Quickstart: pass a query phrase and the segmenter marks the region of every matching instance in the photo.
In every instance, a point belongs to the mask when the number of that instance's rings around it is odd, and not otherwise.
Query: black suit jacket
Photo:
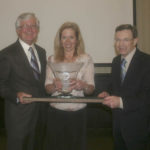
[[[120,128],[124,137],[129,138],[134,138],[130,135],[141,136],[147,133],[149,118],[150,120],[149,114],[150,106],[149,108],[150,100],[150,56],[142,52],[137,49],[132,59],[128,69],[124,80],[122,84],[121,81],[121,66],[120,68],[121,61],[121,57],[120,55],[114,58],[112,64],[112,69],[111,90],[111,95],[113,95],[121,97],[123,101],[123,109],[113,109],[114,127],[114,129],[118,129]]]
[[[37,45],[35,45],[35,47],[37,51],[41,65],[41,72],[40,79],[39,81],[35,79],[32,68],[24,51],[19,41],[18,41],[4,49],[0,52],[0,71],[1,69],[0,78],[0,96],[4,98],[5,100],[5,115],[6,127],[9,141],[9,136],[11,140],[16,138],[13,138],[13,136],[17,136],[20,139],[24,140],[24,137],[28,135],[31,132],[35,130],[35,128],[37,121],[41,105],[40,103],[20,104],[17,103],[17,92],[24,92],[30,94],[34,97],[41,97],[45,96],[45,89],[44,85],[45,79],[46,57],[46,53],[45,50]],[[17,147],[21,146],[21,143],[17,143],[16,146]],[[12,142],[13,146],[15,145]],[[10,142],[9,144],[9,145],[11,146]]]
[[[127,112],[128,111],[134,111],[139,109],[150,103],[150,101],[148,98],[150,91],[150,56],[142,52],[137,49],[132,59],[128,69],[124,80],[122,84],[121,81],[121,66],[120,68],[121,60],[121,56],[117,56],[116,59],[115,57],[112,63],[112,94],[115,95],[122,97],[123,101],[124,108],[123,110]]]

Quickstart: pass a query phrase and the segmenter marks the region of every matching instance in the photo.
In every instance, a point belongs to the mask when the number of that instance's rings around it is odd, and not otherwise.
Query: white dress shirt
[[[39,68],[39,71],[41,71],[41,64],[40,63],[38,54],[36,49],[34,45],[33,44],[31,45],[26,44],[25,42],[20,39],[19,40],[19,41],[21,45],[22,46],[25,53],[28,59],[29,63],[31,62],[31,52],[29,50],[30,47],[32,47],[36,57]]]

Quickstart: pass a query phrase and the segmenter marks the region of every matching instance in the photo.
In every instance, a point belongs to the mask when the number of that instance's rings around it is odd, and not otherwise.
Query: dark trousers
[[[32,132],[28,133],[30,134],[19,136],[20,135],[16,136],[15,135],[13,136],[8,135],[7,140],[7,150],[15,150],[13,149],[18,150],[34,150],[34,143],[33,145],[34,141],[34,136],[35,132],[34,131]]]
[[[148,142],[148,121],[149,119],[143,115],[135,115],[131,114],[127,116],[130,120],[126,121],[124,120],[127,118],[121,116],[114,120],[113,121],[113,131],[115,150],[147,150]]]
[[[64,111],[60,110],[50,107],[49,109],[48,116],[47,135],[47,150],[51,150],[49,149],[56,150],[86,150],[86,108],[76,111]]]
[[[37,150],[44,150],[46,145],[46,138],[47,122],[47,117],[49,105],[49,103],[41,103],[40,105],[40,109],[38,118],[36,126],[35,136],[34,141],[34,149]]]
[[[5,108],[5,116],[7,136],[7,150],[42,150],[41,147],[43,147],[43,140],[40,140],[42,135],[44,134],[43,130],[46,123],[44,117],[43,120],[40,120],[40,119],[46,112],[45,106],[44,106],[39,103],[35,103],[23,105],[22,104],[14,105],[16,104],[7,103],[6,107]],[[45,111],[41,112],[43,108]]]

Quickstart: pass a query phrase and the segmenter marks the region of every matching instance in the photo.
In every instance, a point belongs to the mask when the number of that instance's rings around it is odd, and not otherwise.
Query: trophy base
[[[74,96],[72,94],[68,93],[62,93],[57,96],[59,98],[73,98]]]

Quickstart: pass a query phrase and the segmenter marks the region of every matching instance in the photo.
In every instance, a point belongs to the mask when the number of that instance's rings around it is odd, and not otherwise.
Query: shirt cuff
[[[123,109],[123,101],[121,97],[120,98],[120,104],[119,108]]]
[[[17,104],[20,102],[18,97],[16,100]]]

